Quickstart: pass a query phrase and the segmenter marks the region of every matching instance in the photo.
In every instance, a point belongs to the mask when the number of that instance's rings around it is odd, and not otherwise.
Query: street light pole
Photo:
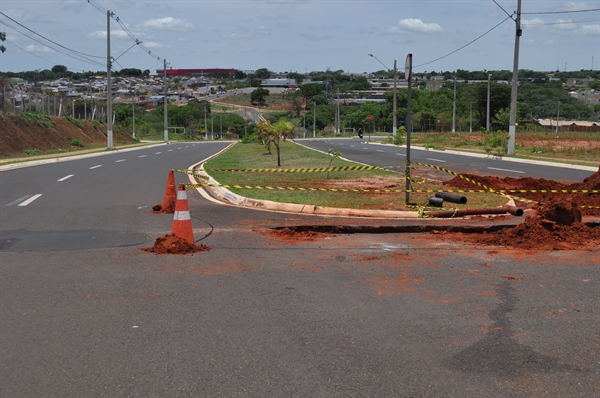
[[[394,74],[393,97],[393,136],[396,136],[397,130],[397,63],[394,59]],[[372,54],[367,54],[371,57],[375,59],[387,69],[385,70],[391,71],[385,64]]]
[[[316,137],[316,102],[313,102],[314,107],[313,110],[313,138]]]
[[[522,35],[521,22],[521,0],[518,1],[516,20],[516,29],[515,42],[514,57],[512,90],[509,129],[509,137],[507,155],[514,155],[515,153],[516,120],[517,106],[518,74],[519,45],[520,41],[520,36]]]

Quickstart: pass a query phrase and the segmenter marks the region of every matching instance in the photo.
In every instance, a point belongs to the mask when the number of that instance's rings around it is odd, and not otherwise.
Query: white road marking
[[[169,152],[174,151],[171,149],[169,150],[167,151]]]
[[[179,150],[183,148],[180,147],[176,149],[178,149]]]
[[[525,173],[524,171],[520,171],[507,169],[497,168],[492,167],[488,167],[488,169],[496,170],[501,171],[511,172],[516,173]]]
[[[60,181],[64,181],[73,176],[75,175],[72,174],[70,175],[68,175],[62,178],[57,180],[57,181],[62,182]]]
[[[18,206],[26,206],[37,199],[43,195],[41,194],[37,194],[35,195],[34,195],[28,199],[17,205]]]
[[[382,150],[375,150],[378,152],[385,152]]]
[[[121,160],[117,160],[116,162],[123,162],[127,159],[119,159]]]
[[[140,158],[146,157],[148,155],[139,155],[141,156],[137,156]]]
[[[362,147],[362,149],[368,150],[369,148]]]
[[[163,152],[157,152],[154,154],[161,154]]]
[[[396,153],[396,155],[402,156],[406,156],[404,157],[408,156],[406,154]]]
[[[441,162],[445,163],[447,161],[433,158],[425,158],[428,160],[434,161]]]
[[[355,147],[355,145],[350,145],[351,147]]]
[[[6,206],[11,206],[24,200],[32,196],[33,195],[27,195],[7,204]]]
[[[97,165],[89,168],[90,169],[95,169],[103,166],[101,165]]]

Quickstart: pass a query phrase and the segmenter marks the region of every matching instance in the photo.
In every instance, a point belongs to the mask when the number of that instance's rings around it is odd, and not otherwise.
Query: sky
[[[0,55],[0,71],[17,72],[50,69],[56,65],[63,65],[73,72],[106,71],[107,43],[107,9],[110,13],[110,44],[114,70],[133,68],[155,72],[167,61],[167,68],[180,69],[203,68],[233,68],[247,71],[266,68],[274,72],[290,72],[309,73],[313,71],[340,70],[352,73],[374,72],[383,69],[393,69],[395,60],[399,71],[404,71],[407,54],[413,54],[413,69],[415,73],[463,70],[512,70],[514,62],[517,0],[185,0],[150,0],[0,0],[0,32],[6,32],[5,52]],[[519,47],[519,68],[540,71],[600,70],[600,1],[522,0],[521,19],[523,32]]]

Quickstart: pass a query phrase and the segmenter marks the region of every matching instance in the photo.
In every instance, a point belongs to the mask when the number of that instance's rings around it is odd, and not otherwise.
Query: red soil
[[[210,250],[210,247],[203,245],[199,245],[191,244],[185,240],[173,234],[170,234],[163,237],[157,238],[153,247],[140,249],[141,251],[150,252],[157,254],[191,254]]]
[[[547,180],[542,178],[538,179],[527,177],[520,178],[506,177],[481,176],[472,174],[464,174],[463,176],[497,190],[600,190],[600,166],[598,171],[581,182],[571,183],[563,183],[551,180]],[[515,201],[519,206],[527,202],[517,200],[519,197],[537,202],[544,203],[549,201],[553,198],[559,198],[563,201],[571,202],[578,206],[600,207],[600,193],[575,193],[571,194],[561,193],[508,193],[515,196]],[[444,183],[445,186],[453,187],[461,189],[482,189],[479,186],[459,177],[456,177]],[[600,215],[600,208],[584,208],[580,208],[584,215]]]

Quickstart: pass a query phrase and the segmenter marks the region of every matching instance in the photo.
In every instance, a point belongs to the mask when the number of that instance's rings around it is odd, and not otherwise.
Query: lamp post
[[[314,105],[313,112],[313,138],[317,137],[316,136],[316,102],[313,102],[313,107]]]
[[[394,62],[394,70],[393,95],[393,136],[396,136],[397,130],[397,74],[397,64],[395,59]],[[391,70],[376,57],[372,54],[367,54],[371,57],[376,59],[380,63],[389,71]]]

